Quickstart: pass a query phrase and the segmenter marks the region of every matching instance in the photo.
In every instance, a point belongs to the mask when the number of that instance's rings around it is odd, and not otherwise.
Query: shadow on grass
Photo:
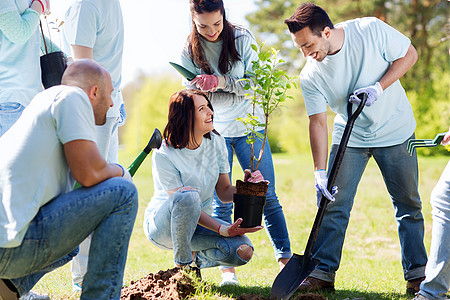
[[[368,292],[353,290],[337,290],[334,292],[318,292],[317,294],[321,295],[330,300],[346,300],[344,299],[353,300],[411,300],[414,296],[398,293],[390,293]],[[257,295],[261,297],[269,299],[271,287],[265,286],[228,286],[220,287],[216,285],[210,285],[212,294],[218,294],[229,297],[236,298],[244,294],[251,295]],[[294,299],[302,293],[296,292],[290,299]]]

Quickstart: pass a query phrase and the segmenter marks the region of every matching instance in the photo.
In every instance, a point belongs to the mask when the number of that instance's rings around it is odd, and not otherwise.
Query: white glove
[[[355,90],[351,96],[350,97],[349,102],[359,105],[361,101],[357,96],[362,93],[366,93],[367,95],[367,99],[365,105],[369,107],[370,106],[374,104],[374,103],[383,92],[383,90],[379,82],[377,82],[373,85],[368,87],[362,88]]]
[[[116,164],[116,165],[122,168],[122,177],[132,182],[132,177],[128,170],[121,165],[117,163]]]
[[[250,233],[258,231],[262,229],[264,227],[260,226],[258,226],[247,228],[243,228],[238,226],[243,222],[243,218],[239,218],[236,222],[232,224],[226,225],[221,224],[218,229],[218,231],[219,235],[227,237],[231,237],[243,235],[247,233]]]
[[[338,188],[337,186],[333,186],[331,193],[327,190],[328,179],[326,170],[322,169],[314,172],[315,180],[316,183],[315,186],[317,197],[317,207],[319,207],[322,196],[322,195],[332,202],[336,201],[335,200],[334,195],[338,193]]]
[[[128,170],[127,169],[123,169],[125,170],[123,175],[122,177],[132,182],[133,182],[132,177]]]

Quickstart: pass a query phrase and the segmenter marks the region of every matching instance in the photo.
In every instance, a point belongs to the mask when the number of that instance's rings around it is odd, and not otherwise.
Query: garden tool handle
[[[347,103],[348,120],[343,134],[330,172],[328,177],[327,188],[330,193],[332,192],[332,188],[336,179],[337,174],[344,155],[345,151],[354,123],[356,119],[362,111],[365,104],[367,100],[367,93],[362,93],[357,96],[362,99],[355,112],[352,113],[352,103],[348,102]],[[315,218],[314,222],[305,250],[304,255],[308,261],[312,255],[312,251],[319,231],[320,226],[322,222],[326,207],[330,201],[326,197],[322,195],[318,211]]]

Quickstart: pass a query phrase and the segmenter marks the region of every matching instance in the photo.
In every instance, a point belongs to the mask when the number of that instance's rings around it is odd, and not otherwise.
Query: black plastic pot
[[[266,196],[254,196],[238,194],[234,194],[233,200],[234,204],[234,222],[239,218],[243,218],[243,222],[239,225],[242,227],[251,227],[260,226],[261,224],[264,206],[266,202]]]
[[[62,76],[66,68],[66,63],[65,58],[63,52],[59,51],[58,52],[54,52],[46,54],[40,57],[41,71],[41,77],[44,88],[46,89],[56,85],[60,85],[61,83]]]

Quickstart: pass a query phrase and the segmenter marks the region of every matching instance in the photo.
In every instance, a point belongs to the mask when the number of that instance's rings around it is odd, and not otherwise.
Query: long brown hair
[[[212,74],[213,72],[205,56],[201,42],[201,36],[197,29],[193,20],[193,14],[199,14],[220,11],[223,18],[223,29],[220,35],[223,42],[218,64],[219,71],[223,74],[228,74],[235,62],[242,60],[235,46],[234,25],[227,20],[224,5],[222,0],[190,0],[190,5],[192,24],[192,31],[187,40],[189,55],[194,65],[196,65],[207,74]]]
[[[194,95],[199,95],[204,97],[208,102],[207,106],[213,111],[213,108],[208,98],[206,93],[198,90],[189,89],[185,89],[174,93],[170,98],[169,105],[168,122],[164,130],[163,137],[171,146],[177,149],[181,149],[187,147],[189,144],[190,138],[194,136],[194,124],[195,116]],[[206,133],[204,137],[211,139],[210,133]],[[214,134],[219,134],[214,130],[213,130]]]

